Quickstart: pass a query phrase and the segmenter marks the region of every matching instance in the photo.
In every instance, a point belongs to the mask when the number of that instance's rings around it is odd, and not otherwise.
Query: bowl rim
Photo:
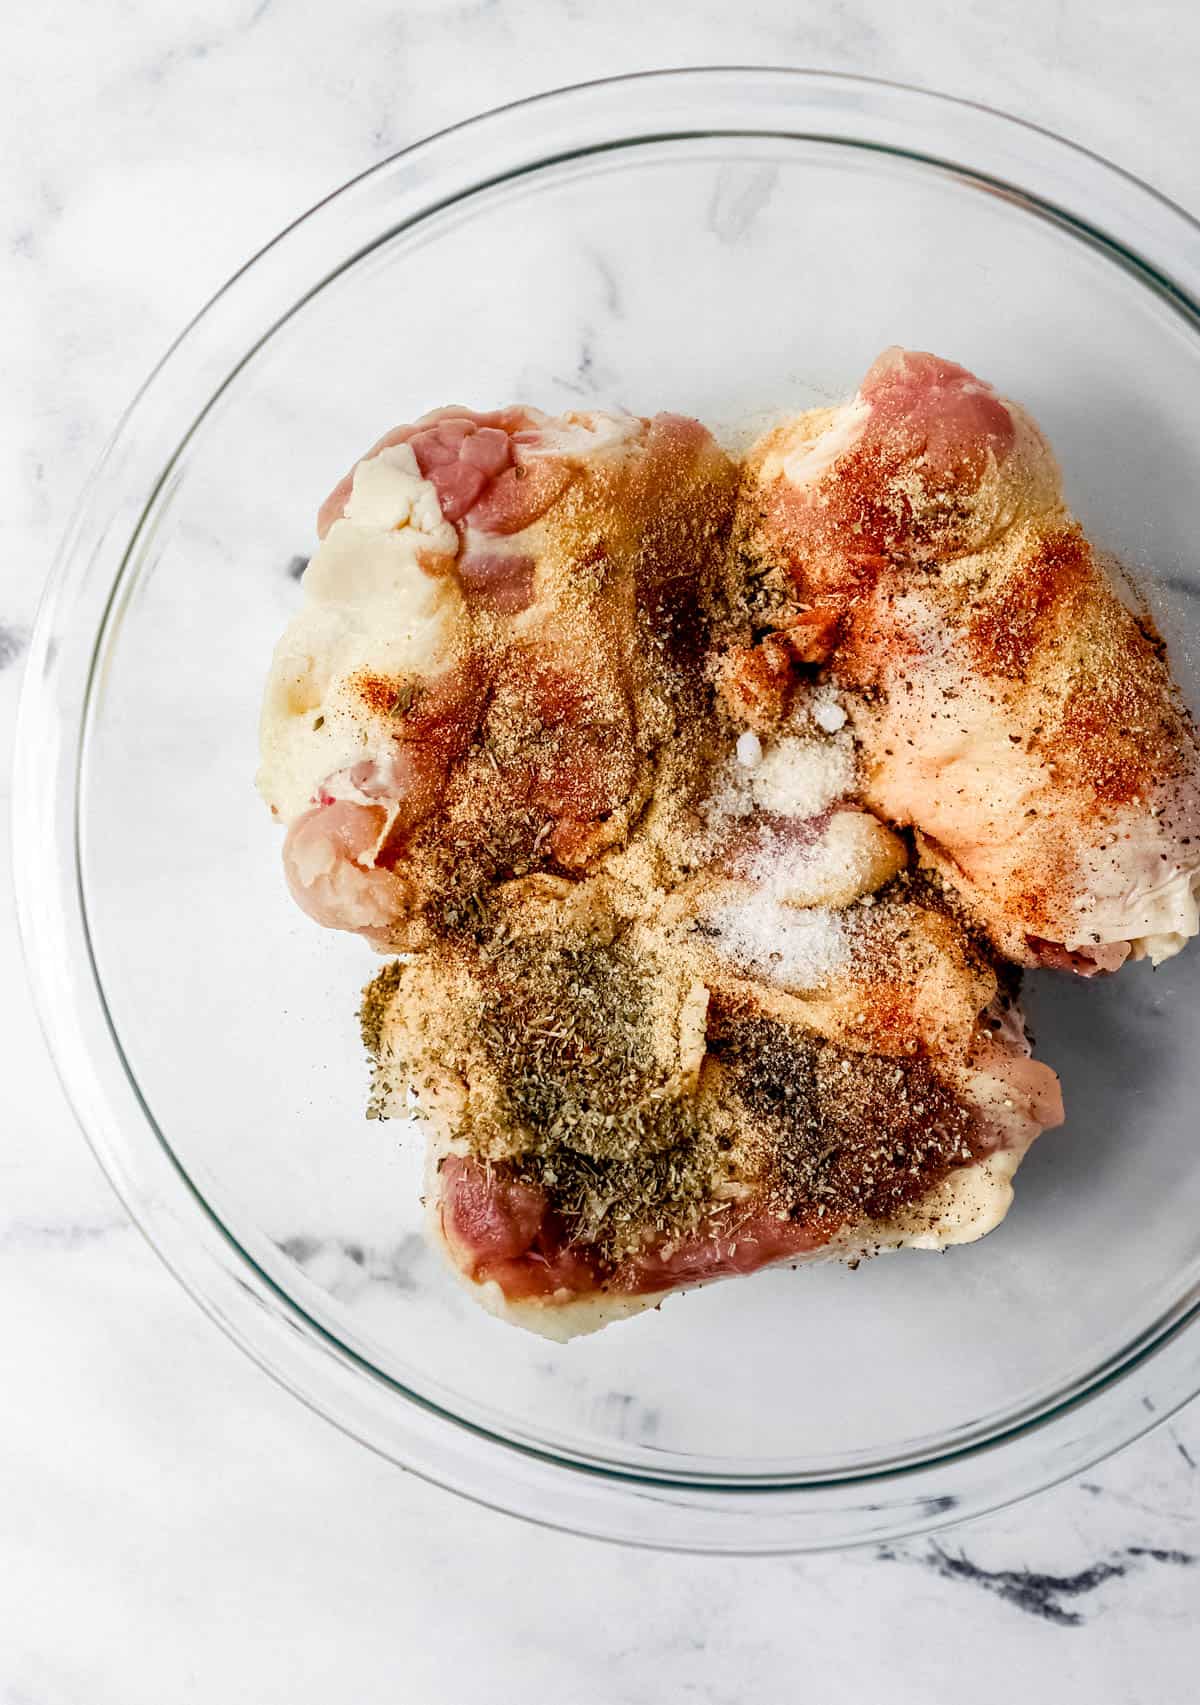
[[[188,441],[238,372],[300,306],[373,248],[457,201],[600,149],[754,134],[870,148],[953,174],[1063,225],[1133,271],[1200,330],[1200,224],[1176,204],[1093,152],[974,101],[850,73],[736,65],[642,72],[548,90],[449,126],[359,173],[296,219],[238,270],[178,335],[126,410],[85,488],[47,581],[28,653],[17,725],[12,831],[19,924],[39,1019],[77,1120],[114,1189],[160,1258],[231,1338],[289,1391],[380,1454],[482,1503],[573,1532],[666,1548],[755,1552],[818,1549],[905,1536],[994,1508],[1069,1476],[1145,1432],[1200,1390],[1200,1350],[1185,1339],[1200,1311],[1200,1287],[1055,1402],[944,1453],[870,1469],[789,1479],[659,1476],[546,1449],[483,1427],[404,1387],[338,1339],[266,1273],[205,1201],[159,1129],[125,1060],[92,952],[83,877],[82,769],[103,650],[120,626],[137,542]],[[323,227],[334,208],[348,229],[330,246]],[[375,190],[386,184],[389,224],[380,232]],[[130,1123],[149,1128],[150,1143],[127,1137]],[[932,150],[948,137],[961,157]],[[175,451],[162,461],[163,423]],[[481,157],[498,168],[479,179]],[[244,348],[247,317],[258,333]],[[398,1429],[395,1397],[407,1403]]]

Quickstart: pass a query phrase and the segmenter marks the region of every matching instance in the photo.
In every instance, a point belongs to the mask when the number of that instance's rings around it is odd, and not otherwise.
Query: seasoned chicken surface
[[[970,1241],[999,1223],[1028,1144],[1064,1116],[1054,1071],[1031,1058],[1016,996],[1020,965],[1110,970],[1131,952],[1163,957],[1195,931],[1200,862],[1196,739],[1151,626],[1123,603],[1062,502],[1057,465],[1033,422],[960,367],[893,350],[876,362],[851,403],[784,422],[737,467],[698,423],[676,417],[444,409],[379,440],[323,505],[302,609],[276,651],[264,706],[260,789],[287,830],[284,865],[295,898],[314,919],[396,952],[364,994],[363,1035],[374,1063],[373,1114],[425,1121],[428,1233],[479,1302],[516,1323],[562,1339],[656,1304],[669,1292],[769,1265]]]
[[[896,826],[914,828],[923,859],[937,866],[1005,957],[1021,964],[1070,966],[1085,972],[1114,969],[1130,954],[1162,961],[1196,933],[1200,919],[1200,756],[1195,729],[1172,683],[1163,645],[1146,615],[1131,609],[1063,501],[1058,466],[1034,422],[964,369],[929,355],[889,350],[874,364],[849,404],[803,415],[766,436],[748,458],[737,529],[750,570],[771,584],[779,600],[770,621],[786,639],[792,619],[829,624],[831,677],[844,687],[862,759],[864,803]]]
[[[416,947],[481,886],[514,870],[584,871],[604,849],[620,844],[654,797],[667,815],[686,808],[693,780],[680,770],[682,727],[696,722],[702,693],[703,618],[733,509],[736,469],[700,424],[674,416],[572,415],[555,421],[525,408],[486,414],[448,409],[386,436],[321,508],[322,544],[304,574],[305,606],[276,650],[263,711],[260,790],[288,830],[283,862],[299,904],[323,925],[359,932],[381,947]]]
[[[562,893],[552,877],[519,878],[494,893],[491,910],[470,933],[380,973],[363,1006],[376,1061],[376,1110],[386,1115],[419,1107],[431,1133],[427,1201],[430,1232],[490,1308],[553,1336],[568,1336],[658,1302],[665,1291],[786,1261],[861,1254],[904,1244],[935,1248],[981,1235],[1004,1216],[1017,1163],[1040,1130],[1062,1119],[1056,1076],[1030,1057],[1019,1015],[991,966],[931,888],[900,875],[842,907],[767,905],[764,945],[746,950],[745,918],[762,900],[740,881],[702,878],[672,894],[635,892],[602,875]]]

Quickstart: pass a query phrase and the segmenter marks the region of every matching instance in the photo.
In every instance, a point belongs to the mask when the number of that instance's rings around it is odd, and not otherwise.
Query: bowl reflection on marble
[[[317,209],[251,262],[180,340],[125,418],[68,537],[41,618],[22,712],[17,807],[22,916],[39,1004],[79,1117],[120,1194],[179,1277],[263,1366],[353,1434],[400,1462],[472,1496],[544,1521],[633,1542],[745,1550],[820,1547],[910,1532],[1023,1495],[1114,1449],[1200,1389],[1200,1167],[1196,1163],[1200,951],[1090,987],[1049,975],[1030,979],[1026,998],[1041,1055],[1061,1072],[1070,1117],[1025,1163],[1010,1219],[982,1245],[843,1268],[772,1271],[693,1294],[595,1339],[559,1347],[517,1333],[477,1311],[420,1236],[420,1134],[363,1119],[367,1079],[354,1010],[375,961],[359,941],[324,936],[291,906],[279,874],[278,840],[252,788],[259,694],[273,643],[296,606],[318,498],[380,429],[445,401],[685,410],[726,431],[842,396],[879,347],[935,347],[1029,406],[1063,459],[1069,498],[1096,539],[1138,572],[1195,706],[1200,480],[1200,232],[1184,215],[1095,158],[981,109],[881,84],[785,71],[659,74],[562,92],[474,121],[380,165]]]

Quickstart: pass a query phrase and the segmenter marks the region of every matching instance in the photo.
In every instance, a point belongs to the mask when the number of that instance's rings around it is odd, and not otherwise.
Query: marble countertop
[[[160,1705],[169,1701],[503,1701],[518,1694],[625,1705],[668,1699],[732,1705],[827,1690],[897,1702],[967,1694],[978,1705],[1025,1699],[1112,1705],[1187,1696],[1200,1652],[1200,1408],[1193,1406],[1102,1467],[1019,1507],[931,1538],[836,1556],[724,1561],[626,1551],[527,1527],[455,1499],[376,1459],[278,1389],[215,1329],[168,1275],[124,1215],[75,1128],[42,1045],[22,982],[11,904],[0,902],[0,1008],[6,1043],[4,1140],[0,1146],[0,1276],[6,1321],[5,1400],[0,1409],[0,1700],[15,1705]],[[62,0],[6,32],[0,151],[0,433],[0,718],[10,727],[40,584],[67,511],[123,404],[181,324],[276,229],[349,176],[423,133],[502,100],[585,77],[680,62],[773,62],[862,71],[968,94],[1049,126],[1108,155],[1188,206],[1200,207],[1194,81],[1200,14],[1167,4],[1133,8],[1071,0],[951,5],[942,0],[756,0],[748,18],[716,0],[648,7],[639,0],[351,0],[181,0],[169,7]]]

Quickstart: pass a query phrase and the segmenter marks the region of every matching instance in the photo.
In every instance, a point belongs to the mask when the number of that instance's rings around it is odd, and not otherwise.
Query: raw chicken
[[[704,691],[696,664],[708,586],[717,576],[734,500],[735,468],[698,423],[675,416],[576,414],[553,419],[523,408],[480,415],[453,408],[386,435],[331,494],[320,514],[323,544],[304,574],[307,601],[277,650],[264,709],[260,790],[289,829],[283,858],[298,903],[323,925],[361,932],[378,946],[411,947],[429,939],[431,915],[457,914],[486,883],[533,869],[581,871],[625,840],[664,772],[677,769],[682,725],[693,720]]]
[[[848,404],[803,415],[767,435],[748,457],[738,520],[739,545],[757,580],[773,575],[782,606],[773,613],[775,648],[816,632],[861,744],[864,803],[896,826],[914,826],[923,857],[956,889],[1004,955],[1020,964],[1064,966],[1087,974],[1117,968],[1128,955],[1169,958],[1200,926],[1200,745],[1171,679],[1163,645],[1146,614],[1130,607],[1062,500],[1058,465],[1031,418],[964,369],[931,355],[892,349],[877,360]],[[763,714],[742,712],[751,727]]]
[[[803,414],[762,439],[739,472],[699,424],[679,417],[444,409],[382,438],[326,500],[301,610],[277,650],[264,707],[261,790],[288,830],[283,857],[292,894],[315,920],[409,955],[383,968],[364,994],[363,1035],[374,1061],[373,1114],[426,1120],[428,1232],[476,1299],[508,1320],[561,1339],[657,1304],[668,1293],[768,1265],[970,1241],[1004,1218],[1017,1166],[1034,1138],[1063,1119],[1057,1077],[1029,1055],[1013,965],[1112,970],[1131,954],[1167,958],[1200,923],[1200,749],[1150,620],[1123,597],[1063,503],[1057,463],[1032,420],[962,368],[932,356],[888,351],[845,406]]]
[[[536,876],[500,888],[487,926],[383,972],[366,995],[363,1030],[376,1059],[375,1110],[386,1116],[418,1109],[429,1129],[427,1204],[430,1233],[477,1298],[493,1312],[552,1337],[566,1338],[658,1303],[666,1293],[782,1261],[854,1256],[902,1246],[936,1248],[984,1235],[1008,1210],[1012,1175],[1034,1137],[1063,1118],[1055,1073],[1030,1058],[1019,1013],[978,948],[941,905],[936,890],[875,862],[848,904],[795,906],[746,881],[709,871],[672,895],[634,895],[616,878],[571,885]],[[809,828],[819,848],[830,818]]]

